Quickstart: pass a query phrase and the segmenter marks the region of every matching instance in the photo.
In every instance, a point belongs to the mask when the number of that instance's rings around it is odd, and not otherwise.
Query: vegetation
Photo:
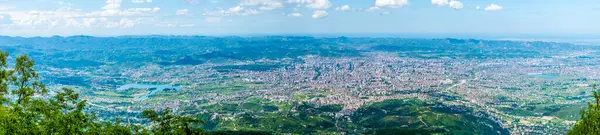
[[[142,117],[150,119],[155,126],[151,131],[156,134],[176,134],[197,135],[201,135],[206,133],[200,128],[193,128],[198,127],[197,124],[203,123],[203,122],[192,117],[171,115],[169,109],[165,109],[161,114],[151,110],[147,110],[143,112]]]
[[[373,134],[395,134],[399,133],[412,134],[431,134],[435,133],[450,134],[509,134],[507,130],[503,129],[500,125],[491,120],[486,118],[485,114],[474,112],[473,110],[459,106],[450,106],[439,104],[431,104],[415,99],[393,99],[375,103],[368,106],[361,107],[357,111],[353,113],[352,118],[353,122],[363,127],[374,129]]]
[[[579,72],[562,72],[558,69],[568,68],[572,70],[596,66],[600,56],[600,46],[577,45],[549,42],[454,39],[375,38],[284,37],[263,36],[236,37],[162,36],[91,37],[87,36],[33,38],[5,37],[0,36],[0,50],[9,51],[7,71],[13,68],[18,54],[27,54],[35,63],[36,70],[48,88],[47,95],[36,93],[30,98],[48,102],[55,99],[56,87],[65,86],[78,89],[74,91],[87,100],[82,114],[94,113],[90,121],[98,123],[95,128],[104,131],[129,130],[133,133],[154,132],[161,122],[152,122],[140,112],[128,111],[153,106],[178,105],[178,112],[171,111],[169,115],[182,114],[204,120],[203,129],[215,134],[217,130],[227,130],[257,132],[261,131],[298,134],[353,134],[411,132],[432,132],[446,134],[457,133],[484,134],[497,129],[485,125],[498,127],[498,123],[510,124],[504,128],[516,133],[564,134],[580,116],[578,112],[588,105],[578,102],[589,97],[585,84],[598,81],[593,74],[583,74]],[[0,79],[9,85],[1,97],[8,99],[0,105],[3,118],[17,116],[12,108],[19,94],[11,91],[18,89],[10,79]],[[370,100],[383,95],[405,95],[415,93],[424,94],[432,98],[425,103],[397,101],[374,103]],[[184,89],[162,91],[155,88],[135,88],[123,90],[114,90],[120,86],[137,82],[147,82],[180,86]],[[302,101],[343,101],[348,95],[366,102],[358,112],[354,106],[312,104],[305,105]],[[461,79],[469,80],[474,77],[482,79],[459,89],[446,89]],[[459,112],[448,111],[446,104],[463,103]],[[383,94],[370,92],[384,87],[393,88]],[[355,80],[349,85],[338,85],[340,80]],[[137,131],[129,123],[144,124]],[[479,111],[489,114],[498,113],[493,116],[479,116]],[[444,80],[443,86],[438,77],[448,78],[451,82]],[[84,125],[85,131],[92,130],[94,126]],[[268,97],[262,94],[265,90],[270,93]],[[469,89],[468,93],[461,92],[463,88]],[[315,88],[314,83],[325,84]],[[179,123],[171,119],[173,126]],[[172,104],[174,100],[185,101]],[[251,98],[266,98],[256,101]],[[15,71],[11,76],[19,76]],[[161,109],[156,115],[163,114]],[[71,110],[77,110],[74,104]],[[482,102],[486,107],[478,106]],[[117,116],[122,119],[114,121]]]
[[[596,85],[594,85],[593,88],[593,95],[596,101],[592,103],[588,103],[588,108],[585,110],[583,110],[579,113],[581,114],[581,119],[577,121],[577,122],[573,127],[567,134],[572,135],[597,135],[600,131],[600,93],[598,93],[598,89],[596,89]]]
[[[110,122],[99,122],[93,114],[86,113],[86,100],[79,100],[79,95],[73,89],[65,88],[50,98],[48,94],[48,91],[43,83],[39,82],[39,76],[34,70],[34,61],[30,59],[27,55],[17,57],[14,67],[11,70],[7,61],[9,57],[8,53],[0,52],[0,134],[56,134],[63,135],[78,134],[103,134],[110,135],[147,134],[179,134],[196,135],[207,134],[200,128],[195,128],[203,122],[192,117],[172,115],[168,109],[161,112],[157,112],[149,110],[143,112],[142,117],[151,120],[151,125],[146,128],[139,125],[121,124],[119,119],[116,119],[114,123]]]
[[[389,100],[362,107],[346,118],[334,116],[344,107],[340,105],[331,105],[317,106],[306,103],[295,103],[291,106],[281,105],[257,99],[257,100],[241,104],[233,104],[209,107],[218,110],[225,110],[225,112],[247,110],[237,121],[222,121],[205,125],[203,121],[194,117],[174,115],[168,108],[162,111],[145,110],[140,116],[150,122],[147,126],[127,124],[123,124],[118,118],[112,122],[98,120],[95,115],[86,112],[86,101],[79,99],[79,95],[74,90],[67,88],[51,96],[43,83],[39,82],[39,77],[33,67],[35,62],[26,55],[17,57],[14,66],[9,66],[7,61],[10,56],[6,53],[0,51],[0,134],[118,134],[160,134],[175,134],[198,135],[209,134],[203,130],[206,126],[214,125],[211,129],[224,130],[234,130],[239,129],[243,131],[217,131],[210,134],[271,134],[263,131],[271,131],[285,133],[301,133],[305,134],[316,133],[357,133],[348,129],[360,127],[369,131],[357,131],[368,134],[397,133],[448,133],[457,134],[480,133],[485,134],[497,130],[483,125],[495,125],[488,121],[479,121],[477,117],[455,110],[448,110],[448,108],[431,105],[415,100]],[[351,121],[345,120],[351,117]]]
[[[202,119],[208,121],[203,127],[208,130],[230,130],[255,131],[259,132],[264,131],[269,131],[277,133],[308,134],[503,134],[509,134],[508,130],[502,128],[501,125],[488,118],[485,114],[476,112],[468,107],[429,103],[416,99],[392,99],[365,105],[356,110],[351,113],[344,114],[343,105],[317,105],[306,102],[295,102],[287,103],[274,101],[270,101],[265,99],[252,99],[246,102],[238,104],[217,104],[205,106],[201,109],[211,113],[203,113]],[[277,106],[278,111],[267,111],[267,106]],[[221,117],[211,118],[215,112],[223,116]],[[237,116],[229,112],[238,112]]]

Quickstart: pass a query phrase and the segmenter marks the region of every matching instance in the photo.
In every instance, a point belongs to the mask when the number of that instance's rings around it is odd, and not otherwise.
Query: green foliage
[[[27,105],[31,99],[34,94],[42,94],[42,95],[47,93],[47,88],[46,90],[45,85],[39,82],[35,81],[39,78],[38,74],[34,71],[33,67],[34,65],[34,61],[30,59],[26,54],[21,56],[17,57],[15,66],[12,72],[16,72],[16,75],[12,75],[9,79],[12,84],[18,89],[13,90],[12,93],[17,95],[17,99],[16,103],[20,105]]]
[[[95,116],[91,114],[85,113],[86,107],[86,100],[79,100],[79,95],[73,89],[65,88],[52,97],[47,96],[48,91],[43,83],[39,82],[39,77],[34,68],[34,61],[30,59],[27,55],[17,57],[14,67],[10,70],[7,61],[9,55],[4,52],[0,52],[0,134],[38,134],[69,135],[73,134],[80,135],[125,135],[138,134],[142,135],[151,134],[160,134],[194,135],[207,134],[201,129],[193,127],[202,122],[193,118],[185,116],[178,116],[170,114],[167,109],[161,113],[157,113],[153,111],[144,111],[143,117],[150,119],[153,123],[158,124],[147,129],[138,125],[120,124],[121,120],[117,118],[114,123],[97,121]]]
[[[409,134],[421,133],[426,134],[434,133],[453,134],[509,134],[507,130],[503,129],[500,125],[486,118],[485,114],[479,114],[467,108],[459,106],[447,106],[440,104],[431,104],[415,99],[393,99],[375,103],[360,108],[352,114],[353,122],[363,127],[374,129],[373,134],[398,134],[396,133]]]
[[[5,93],[6,95],[8,91],[8,84],[7,82],[9,77],[12,73],[12,71],[7,69],[8,66],[6,60],[8,56],[8,54],[6,53],[0,52],[0,105],[2,105],[7,101],[4,97]]]
[[[236,104],[228,104],[212,105],[201,107],[211,113],[205,113],[203,120],[208,121],[205,128],[210,130],[257,131],[269,131],[278,134],[374,134],[443,134],[510,134],[508,130],[504,129],[488,115],[482,113],[465,106],[430,103],[415,99],[391,99],[362,106],[351,113],[345,113],[344,106],[339,104],[321,105],[312,104],[307,102],[277,102],[265,100],[250,100],[247,102]],[[248,111],[248,108],[264,108],[269,104],[274,104],[278,106],[278,111]],[[214,117],[214,113],[218,113],[221,117]],[[237,114],[232,114],[227,112],[240,112]],[[211,132],[215,134],[224,132]]]
[[[581,119],[577,121],[577,122],[573,127],[567,134],[570,135],[597,135],[600,131],[600,93],[597,92],[596,85],[594,85],[593,88],[593,97],[594,95],[595,102],[591,103],[588,103],[588,107],[587,110],[583,110],[580,112],[581,116]]]
[[[202,121],[192,117],[184,116],[177,116],[171,114],[168,108],[161,112],[156,112],[152,110],[147,110],[143,112],[142,117],[147,118],[151,120],[154,127],[152,130],[153,133],[158,134],[166,134],[187,135],[202,135],[207,134],[201,128],[197,128],[199,123],[203,123]]]
[[[272,135],[273,133],[261,131],[214,131],[216,132],[211,132],[212,135]]]
[[[398,134],[405,135],[427,135],[440,134],[446,132],[445,130],[441,129],[416,129],[398,128],[385,128],[383,129],[378,129],[371,132],[366,133],[367,135],[371,134],[374,135],[393,135],[391,134],[398,135]]]

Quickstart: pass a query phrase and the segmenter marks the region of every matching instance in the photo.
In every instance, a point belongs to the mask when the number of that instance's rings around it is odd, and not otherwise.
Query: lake
[[[556,80],[558,76],[557,74],[549,74],[535,73],[531,73],[529,74],[528,75],[528,76],[537,78],[546,79],[552,80]]]
[[[148,89],[150,92],[147,94],[139,97],[134,100],[138,101],[141,101],[146,99],[150,96],[154,95],[156,92],[167,89],[176,90],[180,89],[178,88],[180,87],[176,86],[165,85],[151,84],[133,83],[131,84],[126,84],[121,86],[116,90],[125,90],[133,88],[140,89]]]

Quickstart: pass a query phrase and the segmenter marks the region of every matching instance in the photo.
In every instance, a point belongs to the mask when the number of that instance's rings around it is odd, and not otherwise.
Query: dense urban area
[[[600,80],[600,46],[534,41],[516,41],[457,39],[358,38],[354,37],[292,37],[278,36],[254,37],[155,36],[91,37],[84,36],[40,38],[0,37],[0,49],[9,53],[12,59],[21,54],[26,54],[35,60],[36,69],[53,95],[64,87],[75,89],[90,106],[87,112],[94,113],[102,120],[114,120],[117,116],[125,123],[148,123],[139,116],[141,111],[170,109],[178,114],[197,117],[205,121],[203,128],[209,131],[225,130],[230,131],[263,131],[279,133],[314,134],[355,134],[368,133],[378,130],[408,130],[418,132],[470,134],[564,134],[580,118],[579,113],[592,98],[592,85]]]

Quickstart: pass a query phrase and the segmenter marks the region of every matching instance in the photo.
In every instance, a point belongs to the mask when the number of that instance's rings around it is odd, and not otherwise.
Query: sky
[[[471,36],[494,35],[511,35],[515,37],[526,35],[575,37],[580,36],[600,36],[600,0],[594,0],[0,0],[0,35],[15,36],[62,36],[81,35],[104,36],[135,35],[325,35],[329,34],[350,35],[404,34],[409,35],[462,35]]]

